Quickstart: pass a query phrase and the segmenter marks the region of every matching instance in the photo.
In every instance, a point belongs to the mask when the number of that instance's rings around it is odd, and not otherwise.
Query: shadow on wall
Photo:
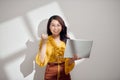
[[[12,55],[7,57],[4,59],[0,59],[0,72],[2,72],[0,75],[0,80],[9,80],[8,74],[6,73],[5,66],[11,62],[15,60],[17,59],[15,58],[19,58],[24,55],[24,52],[25,54],[27,50],[25,49],[21,50],[23,51],[19,51]]]
[[[34,71],[35,69],[34,78],[33,80],[43,80],[44,78],[45,67],[40,67],[35,63],[34,65],[36,55],[38,51],[39,47],[39,40],[32,41],[28,40],[26,43],[27,48],[25,54],[25,58],[23,62],[22,62],[20,66],[20,70],[24,77],[24,78],[32,74]],[[44,21],[41,21],[38,27],[38,37],[39,35],[39,38],[42,33],[46,33],[46,29],[47,25],[46,27],[47,23],[47,20],[42,20]]]
[[[8,78],[4,70],[4,64],[2,59],[0,59],[0,72],[2,72],[0,75],[1,75],[0,78],[2,80],[8,80]]]
[[[41,5],[41,7],[54,1],[55,0],[30,0],[32,1],[28,0],[18,0],[20,1],[15,0],[11,1],[7,0],[8,1],[2,0],[4,1],[0,1],[0,7],[1,5],[0,10],[1,11],[2,11],[0,15],[0,23],[11,20],[12,19],[16,17],[24,15],[26,13],[27,13],[32,10],[39,8]],[[9,12],[9,16],[8,14]],[[11,12],[13,13],[10,13]]]
[[[44,73],[45,67],[41,68],[36,64],[34,64],[35,57],[37,53],[39,45],[39,40],[37,40],[35,36],[32,32],[33,30],[31,29],[31,25],[29,21],[29,17],[28,19],[26,15],[24,15],[25,13],[30,11],[31,10],[38,8],[40,6],[42,6],[51,2],[52,1],[47,1],[39,0],[41,1],[36,0],[39,2],[34,1],[29,3],[27,2],[28,0],[24,2],[23,1],[17,2],[13,1],[9,3],[11,5],[13,5],[8,7],[6,6],[4,6],[0,8],[1,11],[5,11],[1,13],[4,13],[0,15],[1,19],[0,18],[0,23],[11,20],[12,19],[18,16],[23,16],[23,19],[26,25],[26,27],[30,33],[30,36],[34,38],[34,41],[32,41],[28,40],[26,43],[27,48],[24,49],[20,51],[18,51],[12,55],[11,55],[4,59],[0,59],[0,72],[2,72],[0,77],[0,80],[9,80],[8,74],[7,73],[4,68],[7,63],[12,62],[12,61],[18,59],[16,58],[21,58],[21,56],[25,55],[24,61],[20,64],[20,71],[24,77],[25,78],[26,78],[32,74],[33,72],[34,74],[34,76],[31,76],[35,78],[32,80],[39,80],[43,79],[44,75]],[[43,20],[38,26],[38,34],[40,38],[41,33],[46,33],[46,21],[48,20]],[[9,12],[10,9],[13,13],[8,15],[7,16],[7,12]],[[23,6],[27,6],[24,9],[20,7],[21,5]],[[6,5],[6,2],[6,1],[2,3],[5,5]],[[30,5],[33,4],[32,6]],[[53,1],[55,0],[51,0]],[[4,8],[8,8],[6,9]],[[9,10],[7,11],[5,10]],[[7,2],[8,3],[8,0]],[[17,6],[19,7],[16,7]]]

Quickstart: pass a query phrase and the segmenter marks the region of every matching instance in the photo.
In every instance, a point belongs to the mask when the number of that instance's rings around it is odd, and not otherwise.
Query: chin
[[[55,36],[59,36],[61,34],[52,34]]]

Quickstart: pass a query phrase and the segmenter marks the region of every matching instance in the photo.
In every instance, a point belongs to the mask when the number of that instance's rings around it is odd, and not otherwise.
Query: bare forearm
[[[49,35],[43,34],[41,35],[42,45],[40,51],[40,58],[41,62],[44,62],[45,57],[46,53],[46,47],[48,36]]]

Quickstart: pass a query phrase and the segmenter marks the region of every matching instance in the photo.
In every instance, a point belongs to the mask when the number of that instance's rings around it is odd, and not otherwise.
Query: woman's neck
[[[53,35],[51,36],[53,37],[55,42],[57,46],[60,46],[61,42],[60,37],[60,35],[57,36]]]
[[[52,35],[52,37],[56,40],[60,40],[60,35]]]

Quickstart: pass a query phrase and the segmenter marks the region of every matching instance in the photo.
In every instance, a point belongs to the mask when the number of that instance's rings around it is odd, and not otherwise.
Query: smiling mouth
[[[58,33],[58,31],[53,31],[54,33]]]

